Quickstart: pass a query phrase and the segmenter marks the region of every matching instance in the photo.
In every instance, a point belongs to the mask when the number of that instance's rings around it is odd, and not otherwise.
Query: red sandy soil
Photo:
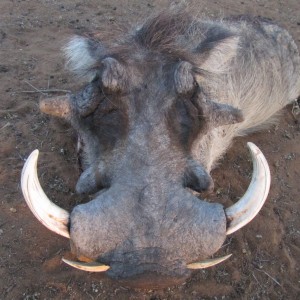
[[[228,206],[244,193],[250,181],[252,169],[250,157],[245,146],[247,141],[252,141],[260,147],[269,162],[272,176],[271,190],[267,201],[260,213],[248,226],[229,236],[219,254],[234,253],[229,260],[214,268],[195,272],[185,284],[158,291],[129,289],[111,281],[103,275],[87,273],[70,268],[61,262],[61,258],[70,256],[69,241],[49,231],[38,222],[27,207],[20,190],[20,173],[25,160],[31,151],[37,148],[41,151],[39,167],[39,175],[43,186],[50,199],[66,209],[70,209],[83,200],[73,192],[79,173],[76,163],[74,136],[69,126],[61,121],[41,114],[37,104],[41,93],[34,89],[48,89],[75,90],[80,87],[77,81],[65,71],[60,49],[65,39],[72,33],[107,29],[114,24],[133,23],[168,5],[169,1],[112,1],[32,0],[28,1],[1,0],[0,5],[0,87],[1,91],[0,106],[0,200],[0,299],[239,299],[300,299],[300,223],[299,212],[300,176],[299,116],[292,115],[292,105],[284,109],[278,124],[265,131],[237,140],[213,173],[215,192],[210,198]],[[300,0],[212,1],[197,1],[200,13],[207,16],[223,16],[247,13],[271,18],[288,29],[295,38],[296,43],[300,45]]]

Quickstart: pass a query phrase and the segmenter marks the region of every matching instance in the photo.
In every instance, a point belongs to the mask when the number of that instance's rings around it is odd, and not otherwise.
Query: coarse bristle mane
[[[110,55],[114,56],[119,59],[126,61],[127,57],[132,57],[132,53],[141,53],[145,54],[143,57],[145,64],[148,60],[155,59],[162,59],[167,63],[171,63],[181,61],[187,61],[193,64],[197,59],[201,58],[205,59],[213,48],[221,41],[225,40],[233,36],[232,32],[223,28],[218,25],[207,28],[202,24],[203,30],[201,38],[193,49],[190,43],[191,38],[195,33],[195,31],[199,33],[199,20],[186,11],[166,10],[150,17],[139,27],[138,27],[128,35],[123,34],[124,38],[121,43],[116,42],[111,50]],[[112,44],[111,41],[107,43]]]
[[[162,59],[167,62],[171,62],[183,60],[192,62],[194,55],[179,42],[187,32],[193,22],[193,18],[188,13],[184,12],[163,11],[156,15],[151,17],[139,27],[129,33],[129,35],[124,34],[125,38],[114,44],[114,46],[110,48],[110,55],[115,57],[121,60],[126,61],[128,57],[132,57],[132,53],[143,53],[144,64],[153,59]],[[112,45],[111,41],[108,41],[108,44]]]
[[[193,19],[190,15],[184,12],[178,13],[164,11],[146,21],[140,29],[136,32],[135,37],[135,41],[141,46],[153,51],[168,52],[173,51],[178,45],[178,37],[186,34],[187,30],[192,23]]]
[[[168,61],[172,62],[173,61],[186,60],[192,62],[194,55],[183,45],[182,40],[186,36],[194,21],[194,17],[185,11],[169,10],[165,10],[155,15],[151,16],[139,26],[136,27],[128,32],[125,27],[123,32],[119,32],[118,36],[114,35],[114,37],[100,34],[94,40],[99,42],[107,47],[107,53],[111,56],[126,62],[127,58],[131,58],[133,53],[142,53],[146,63],[148,58],[149,59],[156,57],[164,58]]]

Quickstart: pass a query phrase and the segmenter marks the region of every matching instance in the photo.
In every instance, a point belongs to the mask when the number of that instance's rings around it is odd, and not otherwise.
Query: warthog
[[[22,175],[22,187],[25,199],[35,216],[49,229],[71,239],[71,249],[79,261],[63,260],[69,265],[88,271],[105,271],[112,278],[140,286],[149,284],[158,287],[180,283],[190,275],[192,269],[205,268],[221,262],[229,257],[210,258],[222,245],[227,235],[232,233],[251,221],[261,208],[269,192],[270,176],[268,165],[263,155],[255,145],[248,143],[254,164],[253,177],[249,188],[243,197],[231,207],[225,208],[221,204],[203,201],[193,193],[212,190],[213,183],[210,173],[216,162],[232,142],[233,138],[258,129],[272,121],[272,116],[300,94],[300,61],[296,46],[288,32],[267,19],[241,16],[216,20],[202,20],[194,18],[185,13],[173,13],[163,12],[149,19],[143,25],[118,37],[84,36],[74,36],[65,47],[67,64],[73,72],[88,83],[80,92],[70,95],[41,100],[40,105],[42,112],[68,120],[78,134],[78,153],[83,171],[76,185],[76,192],[84,194],[94,194],[93,200],[75,207],[70,213],[58,207],[47,198],[39,183],[36,170],[38,154],[37,149],[32,153],[25,164]]]

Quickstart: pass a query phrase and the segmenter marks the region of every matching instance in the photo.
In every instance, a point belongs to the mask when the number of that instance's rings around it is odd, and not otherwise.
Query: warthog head
[[[261,152],[253,144],[249,144],[254,164],[253,179],[246,194],[233,207],[225,208],[217,203],[210,203],[197,198],[191,191],[200,192],[213,189],[213,182],[207,171],[192,155],[191,148],[194,143],[200,143],[203,137],[213,128],[242,121],[243,117],[240,110],[212,99],[206,94],[203,85],[207,84],[206,72],[211,72],[215,65],[225,65],[235,55],[238,39],[224,31],[204,40],[195,48],[195,52],[174,48],[174,31],[180,38],[182,24],[176,26],[176,20],[171,18],[166,21],[160,16],[117,42],[109,44],[102,41],[83,37],[75,37],[67,44],[66,51],[69,65],[76,73],[90,82],[76,94],[41,100],[40,107],[43,112],[68,120],[78,134],[78,153],[83,171],[76,185],[76,192],[84,194],[94,194],[93,200],[77,206],[69,213],[53,204],[44,193],[39,183],[36,170],[38,151],[34,151],[26,162],[22,175],[23,193],[30,208],[38,219],[51,230],[70,239],[72,251],[78,258],[78,262],[63,260],[68,264],[87,271],[105,271],[112,278],[129,282],[134,280],[135,284],[161,286],[178,283],[187,278],[192,269],[207,268],[230,257],[210,258],[222,245],[227,235],[245,225],[258,213],[266,198],[269,186],[269,173],[267,164]],[[165,31],[157,30],[165,27]]]

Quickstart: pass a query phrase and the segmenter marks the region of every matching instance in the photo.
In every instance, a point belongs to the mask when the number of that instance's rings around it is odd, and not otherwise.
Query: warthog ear
[[[195,90],[196,84],[192,71],[193,66],[188,62],[184,61],[183,61],[178,64],[174,74],[174,77],[175,87],[178,94],[191,94]]]
[[[119,92],[123,90],[126,86],[127,79],[126,72],[126,71],[123,65],[118,61],[114,58],[110,57],[108,57],[102,60],[103,70],[101,75],[101,79],[103,87],[103,88],[109,92]]]
[[[99,89],[95,88],[96,82],[91,82],[82,90],[76,94],[72,95],[61,96],[46,98],[40,100],[40,110],[44,113],[58,117],[60,117],[70,121],[74,116],[76,114],[85,117],[95,111],[100,101]]]
[[[39,103],[40,109],[43,113],[57,117],[63,118],[67,120],[70,120],[72,116],[73,112],[72,100],[70,95],[65,95],[67,96],[59,96],[48,98],[42,98]]]
[[[217,28],[212,28],[207,32],[206,37],[199,45],[195,50],[205,60],[201,63],[200,67],[205,70],[211,73],[219,74],[224,73],[228,70],[229,63],[236,54],[238,47],[239,37],[230,32],[225,30],[222,28],[215,27]]]
[[[99,59],[105,55],[106,51],[105,47],[99,42],[94,41],[94,40],[79,36],[73,36],[69,41],[63,49],[66,59],[66,66],[79,77],[85,79],[83,80],[92,81],[96,77],[97,73],[96,66]]]

